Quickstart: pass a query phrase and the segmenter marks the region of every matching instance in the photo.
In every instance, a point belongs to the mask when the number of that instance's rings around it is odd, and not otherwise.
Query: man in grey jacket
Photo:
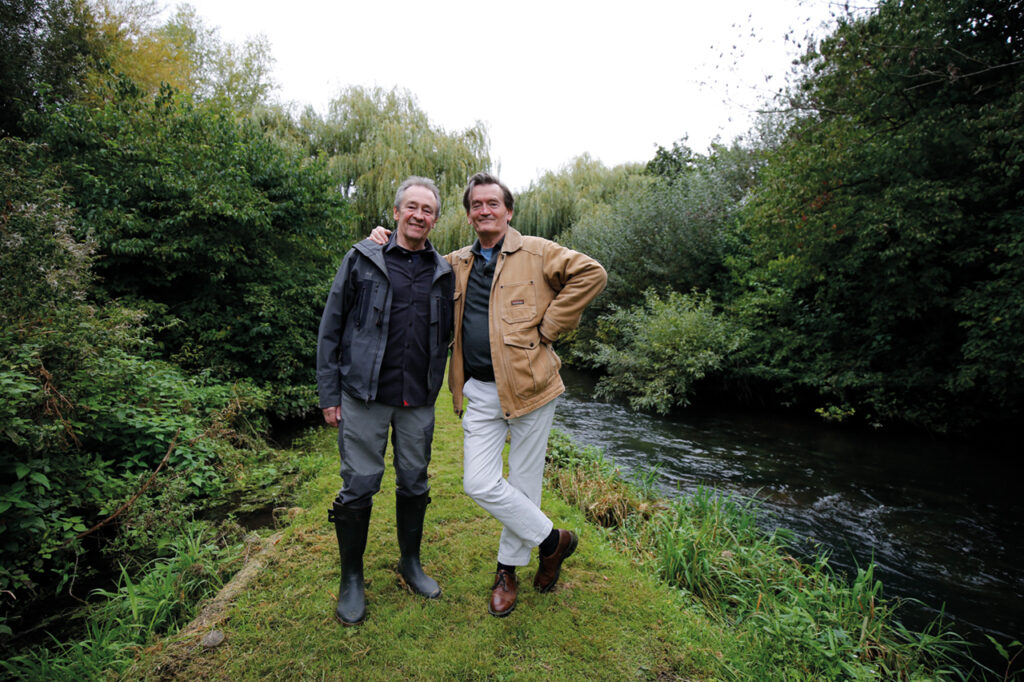
[[[393,209],[398,228],[384,246],[363,239],[347,253],[335,277],[320,323],[317,356],[318,389],[325,422],[339,429],[339,448],[343,485],[328,515],[336,528],[342,571],[335,617],[345,625],[359,624],[365,617],[363,561],[373,497],[381,487],[389,426],[392,434],[396,483],[396,521],[400,554],[398,571],[412,592],[432,599],[441,596],[438,584],[423,572],[419,556],[425,510],[429,500],[428,468],[434,424],[434,405],[443,380],[449,342],[451,338],[454,280],[450,266],[433,248],[427,238],[437,218],[440,206],[439,190],[431,180],[416,176],[406,179],[397,190]]]

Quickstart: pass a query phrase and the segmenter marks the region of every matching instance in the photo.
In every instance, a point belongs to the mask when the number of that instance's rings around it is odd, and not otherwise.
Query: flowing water
[[[831,565],[849,572],[873,559],[886,596],[919,599],[925,606],[908,606],[902,611],[904,623],[918,630],[935,617],[942,604],[957,631],[972,641],[982,642],[986,633],[1003,642],[1024,638],[1024,503],[1018,449],[994,452],[988,447],[926,439],[848,432],[813,422],[735,412],[696,413],[684,412],[665,418],[634,412],[622,405],[592,399],[593,379],[563,368],[567,391],[556,410],[555,427],[571,434],[578,443],[598,446],[630,476],[656,470],[657,484],[666,496],[691,491],[700,485],[758,499],[764,523],[793,530],[808,542],[818,542],[831,553]]]

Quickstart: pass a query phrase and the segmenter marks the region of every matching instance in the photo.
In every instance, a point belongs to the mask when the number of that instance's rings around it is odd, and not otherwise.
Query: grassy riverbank
[[[943,659],[950,649],[944,637],[905,632],[897,624],[868,568],[852,584],[831,574],[826,560],[800,564],[785,551],[784,538],[760,533],[748,508],[708,491],[670,502],[650,496],[652,480],[625,483],[598,451],[578,447],[558,432],[551,437],[544,509],[559,525],[577,530],[581,547],[566,565],[557,589],[540,595],[530,586],[536,564],[521,570],[522,587],[516,611],[504,620],[491,617],[486,611],[500,526],[461,491],[461,426],[444,400],[439,402],[431,476],[433,504],[428,509],[423,551],[424,565],[445,590],[441,599],[433,602],[408,594],[396,581],[393,482],[387,477],[374,509],[366,557],[368,617],[362,627],[342,628],[332,618],[339,573],[336,542],[325,513],[337,490],[335,431],[321,427],[298,440],[290,452],[306,480],[292,509],[277,515],[284,526],[244,545],[222,546],[202,534],[180,538],[180,552],[133,577],[125,576],[120,590],[92,608],[87,634],[59,652],[18,659],[17,678],[57,680],[106,679],[528,679],[685,679],[689,680],[834,679],[953,679],[970,677]],[[196,617],[200,601],[244,563],[244,567]]]
[[[424,565],[445,590],[441,599],[433,602],[406,593],[397,583],[393,569],[398,553],[394,530],[393,480],[386,478],[374,508],[366,554],[368,618],[360,628],[342,628],[332,618],[339,571],[334,528],[326,523],[326,511],[338,488],[334,434],[326,428],[310,442],[323,453],[323,472],[296,503],[305,510],[296,516],[270,554],[259,578],[236,600],[220,627],[227,637],[219,647],[205,650],[199,642],[202,632],[186,639],[168,637],[143,652],[125,677],[155,679],[532,679],[715,678],[723,671],[721,661],[741,657],[744,643],[731,636],[726,625],[708,621],[700,604],[649,576],[637,572],[628,557],[614,549],[599,529],[588,524],[583,514],[549,491],[543,506],[559,525],[576,529],[582,545],[566,566],[557,590],[543,596],[531,588],[533,566],[522,570],[524,585],[516,611],[504,620],[489,616],[486,607],[493,573],[499,525],[469,499],[461,490],[461,425],[450,413],[449,401],[440,400],[431,469],[432,503],[428,510],[423,547]]]
[[[744,509],[708,494],[673,505],[646,497],[642,485],[625,485],[594,451],[581,450],[556,435],[544,509],[558,524],[580,532],[581,547],[567,564],[558,587],[546,596],[531,590],[532,566],[521,571],[524,584],[516,611],[504,620],[491,617],[486,610],[499,526],[461,491],[461,428],[444,400],[439,401],[432,467],[432,504],[428,510],[422,558],[445,592],[434,602],[410,595],[399,586],[393,568],[398,553],[394,532],[393,482],[387,480],[374,508],[366,557],[368,618],[360,628],[341,628],[332,617],[338,577],[337,546],[325,513],[338,487],[334,434],[325,428],[306,442],[322,456],[324,472],[303,491],[299,512],[267,554],[263,571],[237,598],[221,620],[188,635],[169,636],[143,651],[124,677],[135,679],[821,679],[926,679],[962,677],[935,660],[947,650],[942,640],[898,632],[868,572],[851,587],[834,578],[822,563],[803,567],[779,549],[779,539],[760,537]],[[213,628],[226,634],[222,645],[205,649],[199,640]]]

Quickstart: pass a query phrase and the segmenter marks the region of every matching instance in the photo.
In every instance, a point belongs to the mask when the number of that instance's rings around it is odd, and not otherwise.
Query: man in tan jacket
[[[557,582],[563,561],[575,551],[578,539],[574,531],[556,529],[540,508],[545,452],[554,412],[554,399],[565,390],[558,371],[561,363],[550,344],[577,326],[585,306],[604,288],[607,277],[601,265],[591,258],[544,239],[522,235],[510,226],[514,203],[510,190],[495,177],[481,172],[470,179],[462,201],[478,238],[474,244],[449,254],[456,284],[454,349],[449,369],[449,383],[456,413],[463,413],[463,397],[469,400],[463,416],[464,440],[464,491],[503,524],[489,612],[497,617],[508,615],[515,607],[518,589],[516,567],[529,564],[532,547],[539,546],[540,564],[534,579],[534,588],[548,593]],[[508,478],[502,477],[502,451],[507,433],[511,433]]]
[[[539,547],[539,566],[534,578],[534,589],[548,593],[557,583],[563,561],[575,551],[579,539],[572,530],[557,529],[540,508],[545,452],[554,412],[554,399],[565,390],[558,370],[561,363],[550,344],[577,326],[585,306],[604,289],[608,275],[596,260],[540,237],[524,236],[510,226],[515,201],[509,189],[494,176],[480,172],[470,179],[463,198],[468,220],[477,234],[477,242],[446,256],[455,274],[454,346],[449,368],[449,383],[456,413],[463,416],[464,440],[464,491],[503,525],[488,612],[502,618],[515,608],[518,590],[516,567],[528,565],[533,546]],[[503,477],[502,450],[510,433],[509,476]]]

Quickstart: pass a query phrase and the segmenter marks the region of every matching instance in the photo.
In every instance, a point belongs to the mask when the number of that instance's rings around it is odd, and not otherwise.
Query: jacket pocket
[[[532,321],[535,317],[537,312],[536,288],[533,280],[514,283],[499,285],[499,302],[501,317],[507,323],[512,324]]]
[[[383,324],[387,300],[388,288],[375,282],[373,286],[372,306],[369,312],[371,317],[366,323],[373,324],[377,327],[381,327]]]
[[[442,297],[439,295],[431,295],[430,300],[430,328],[437,348],[445,347],[447,345],[446,340],[446,315],[444,315],[444,309]]]
[[[355,327],[358,329],[363,327],[366,323],[368,310],[372,296],[373,282],[365,280],[358,283],[355,302],[353,308],[355,315]]]
[[[536,326],[503,335],[503,339],[510,377],[510,382],[515,393],[521,397],[528,398],[544,390],[549,384],[552,376],[557,370],[552,350],[540,342],[539,332]]]

